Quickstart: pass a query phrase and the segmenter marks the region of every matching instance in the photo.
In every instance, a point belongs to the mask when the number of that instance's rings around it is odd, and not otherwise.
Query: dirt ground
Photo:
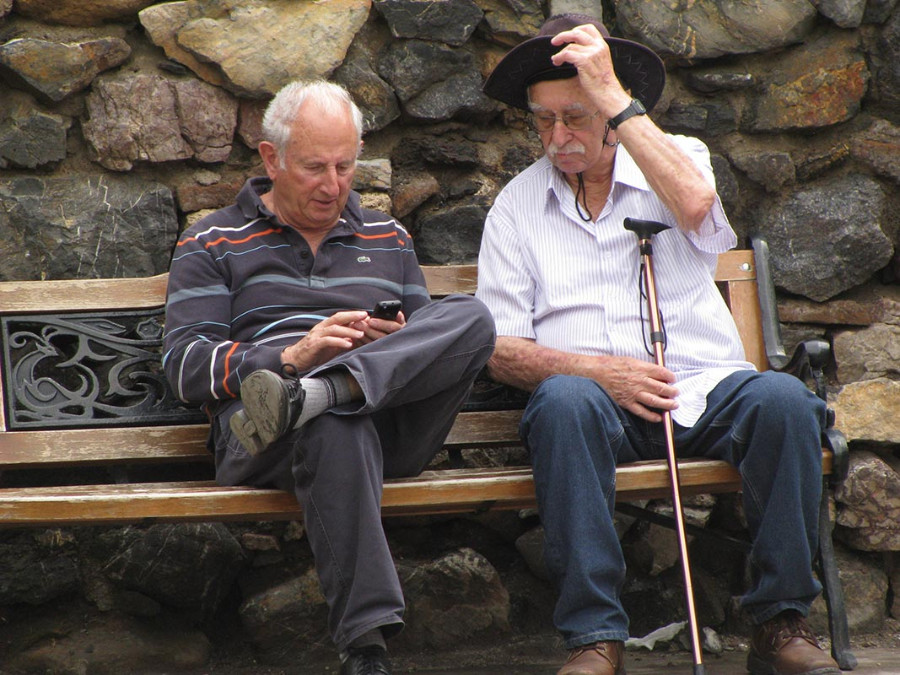
[[[429,675],[554,675],[564,660],[565,652],[556,636],[513,638],[503,644],[487,648],[456,650],[452,652],[435,654],[399,655],[394,657],[394,674],[421,673]],[[889,620],[880,633],[851,636],[851,648],[859,663],[853,672],[857,675],[900,675],[900,621]],[[655,675],[661,673],[694,674],[692,652],[664,646],[651,652],[644,649],[628,650],[626,664],[629,675]],[[318,675],[336,675],[338,670],[337,660],[289,667],[275,667],[249,662],[243,658],[236,661],[222,661],[189,675]],[[720,654],[703,654],[703,666],[706,675],[741,675],[745,673],[747,641],[737,636],[722,636],[723,650]]]

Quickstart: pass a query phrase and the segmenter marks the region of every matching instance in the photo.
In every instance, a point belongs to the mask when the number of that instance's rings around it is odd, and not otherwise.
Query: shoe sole
[[[614,675],[627,675],[626,669],[623,665],[620,669],[615,671]],[[583,671],[581,672],[585,672],[587,671]],[[557,675],[559,675],[558,672]]]
[[[757,656],[752,652],[748,654],[747,667],[749,675],[782,675],[772,664]],[[842,675],[841,669],[827,666],[822,668],[818,668],[800,673],[797,675]]]
[[[239,427],[240,433],[232,427],[239,439],[244,435],[251,444],[259,448],[257,452],[266,448],[285,433],[288,421],[289,407],[287,399],[287,388],[282,378],[276,373],[264,369],[251,373],[241,385],[241,398],[244,404],[244,415],[236,423]],[[253,454],[255,454],[245,443],[246,448]]]
[[[256,425],[248,418],[243,410],[239,410],[230,418],[229,423],[232,432],[246,451],[253,457],[263,451],[266,447],[262,442],[257,432]]]

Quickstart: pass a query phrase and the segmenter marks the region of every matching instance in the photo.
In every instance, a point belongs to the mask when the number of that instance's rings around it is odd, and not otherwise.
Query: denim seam
[[[609,447],[611,448],[615,447],[615,453],[618,457],[618,452],[622,445],[622,440],[625,436],[624,426],[620,424],[617,433],[609,439]],[[604,487],[604,498],[607,502],[615,494],[617,483],[616,479],[617,475],[617,471],[611,471],[611,483],[608,488]]]
[[[801,613],[804,617],[808,615],[810,606],[803,602],[792,600],[785,600],[776,602],[766,606],[766,609],[754,611],[752,608],[745,606],[744,608],[754,625],[759,625],[773,618],[782,612],[793,609]]]
[[[621,641],[623,642],[629,638],[627,631],[598,631],[591,633],[566,639],[563,644],[568,651],[580,647],[602,641]]]

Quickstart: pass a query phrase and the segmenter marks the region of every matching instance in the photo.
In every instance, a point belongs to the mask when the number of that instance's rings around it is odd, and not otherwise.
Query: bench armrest
[[[765,239],[757,234],[750,237],[757,269],[757,280],[763,337],[768,365],[773,370],[790,373],[801,379],[814,381],[816,395],[827,401],[827,395],[824,376],[824,369],[830,357],[831,349],[827,341],[819,339],[806,340],[798,345],[790,359],[786,354],[780,328],[775,288],[770,265],[768,244]]]
[[[774,283],[771,271],[768,245],[765,239],[757,234],[750,237],[757,268],[757,280],[763,337],[768,364],[772,370],[789,373],[805,381],[812,381],[817,396],[827,403],[827,390],[824,370],[831,356],[831,346],[826,340],[812,339],[801,342],[789,358],[786,354],[781,334]],[[837,482],[846,477],[849,463],[849,453],[846,437],[834,427],[835,419],[834,411],[830,407],[827,411],[826,429],[823,433],[823,443],[833,454],[832,483]]]

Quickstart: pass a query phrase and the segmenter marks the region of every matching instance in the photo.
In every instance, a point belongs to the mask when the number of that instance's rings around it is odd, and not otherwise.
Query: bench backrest
[[[14,351],[22,345],[9,345],[15,334],[16,321],[31,320],[45,329],[28,329],[42,340],[51,341],[70,324],[72,315],[106,335],[111,346],[92,347],[91,362],[113,370],[103,361],[113,350],[139,364],[137,382],[128,382],[132,390],[151,392],[158,387],[162,377],[158,362],[160,327],[165,300],[167,274],[147,278],[0,283],[0,313],[3,367],[0,385],[0,469],[97,464],[104,467],[117,464],[208,461],[205,424],[198,424],[197,414],[179,409],[178,401],[166,400],[165,404],[140,402],[120,406],[126,411],[123,419],[109,402],[97,407],[103,413],[97,420],[76,411],[53,428],[40,428],[40,421],[15,421],[10,413],[15,402],[12,386],[16,361],[31,358]],[[749,360],[762,370],[766,367],[753,251],[737,250],[720,255],[716,279],[736,321]],[[516,441],[515,430],[516,410],[497,413],[468,413],[461,418],[448,439],[448,445],[501,445]],[[473,293],[477,282],[476,265],[426,266],[424,269],[431,294],[437,298],[454,292]],[[51,405],[59,393],[47,389],[29,391],[29,396]],[[128,322],[129,339],[124,346],[118,343],[120,327]],[[497,416],[509,415],[508,425],[497,425]],[[49,376],[43,386],[52,388],[53,373],[42,373]],[[145,347],[151,352],[151,359],[141,354]],[[31,364],[25,364],[38,375],[43,374]],[[65,317],[61,325],[57,315]]]

